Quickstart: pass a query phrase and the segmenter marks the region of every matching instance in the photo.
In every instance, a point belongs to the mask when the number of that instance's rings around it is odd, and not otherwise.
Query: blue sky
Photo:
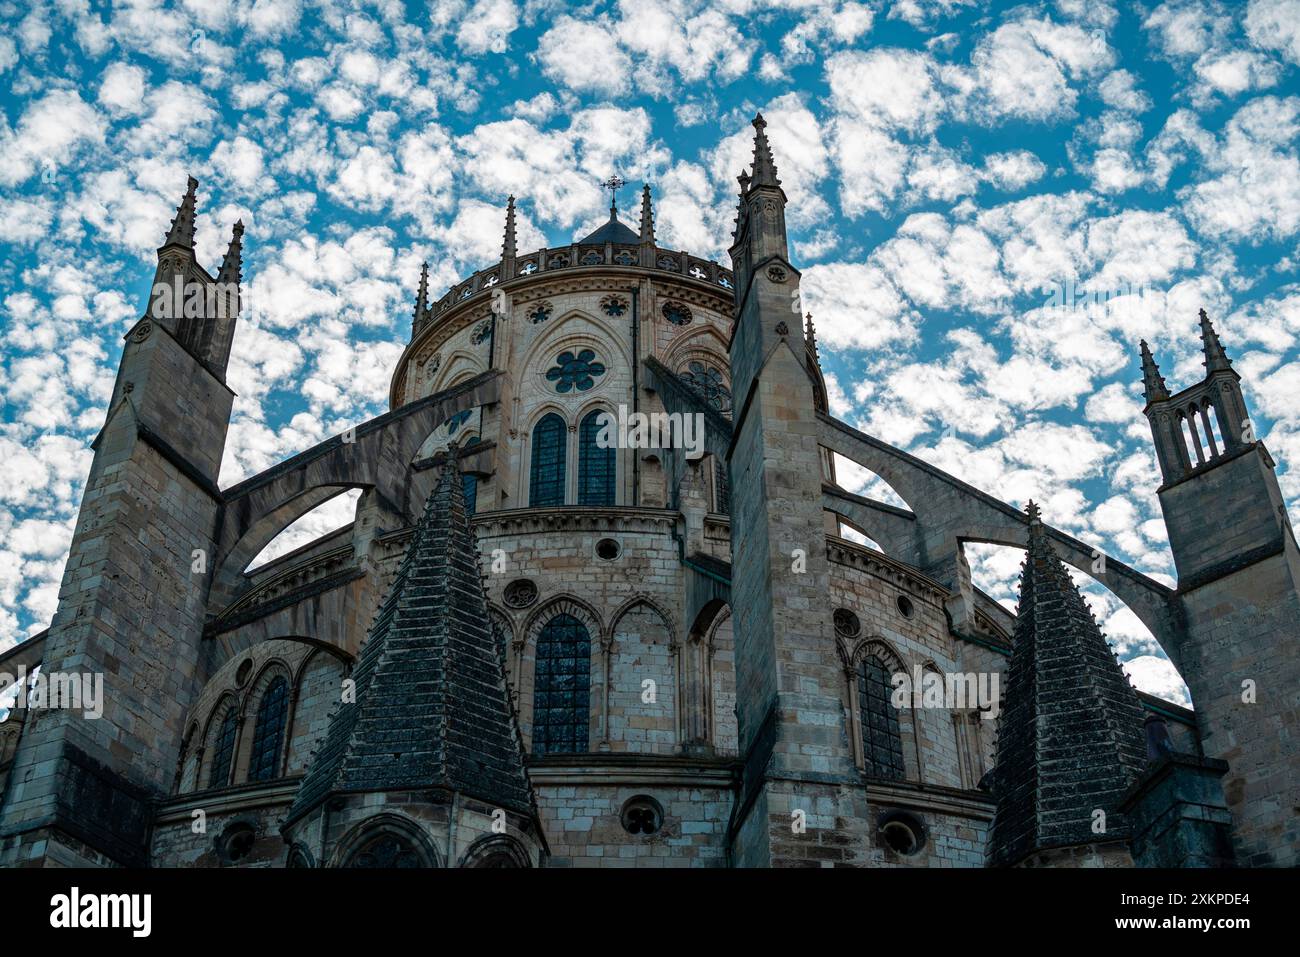
[[[1293,515],[1300,478],[1287,464],[1300,453],[1300,291],[1295,278],[1300,209],[1300,0],[1154,3],[774,2],[683,0],[582,5],[508,0],[349,3],[288,0],[112,3],[58,0],[38,6],[0,2],[0,244],[0,336],[0,648],[46,625],[53,611],[68,542],[126,328],[142,313],[156,252],[189,173],[200,178],[199,257],[214,269],[236,218],[245,221],[245,308],[228,377],[238,396],[222,476],[226,485],[385,408],[388,379],[407,335],[419,262],[429,259],[437,291],[499,255],[504,197],[519,196],[521,245],[529,249],[582,235],[607,215],[599,182],[614,172],[629,181],[620,201],[631,208],[642,180],[654,184],[659,242],[726,262],[737,173],[749,159],[750,117],[762,109],[790,201],[793,252],[818,327],[836,414],[1014,503],[1038,498],[1048,521],[1169,582],[1171,567],[1155,494],[1157,474],[1142,409],[1135,343],[1149,339],[1173,388],[1201,377],[1196,310],[1208,309],[1241,373],[1257,430],[1275,456]],[[1176,696],[1179,682],[1144,629],[1104,591],[1090,589],[1094,606],[1140,686]],[[986,546],[970,550],[976,583],[1013,601],[1019,553]],[[1111,303],[1048,307],[1052,290],[1133,293]],[[865,488],[872,477],[845,469],[844,483]]]

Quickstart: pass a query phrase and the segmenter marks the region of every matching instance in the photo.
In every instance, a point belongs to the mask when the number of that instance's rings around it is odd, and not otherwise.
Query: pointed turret
[[[492,625],[480,575],[477,542],[469,523],[461,479],[454,457],[448,456],[440,466],[438,477],[387,596],[377,614],[354,668],[355,702],[339,704],[285,821],[287,828],[331,797],[349,794],[399,793],[413,801],[437,788],[536,820],[534,796],[524,769],[522,746],[509,698],[504,665]]]
[[[807,312],[804,332],[806,345],[814,360],[819,363],[819,358],[816,341],[815,326],[814,328],[812,313]]]
[[[781,183],[777,176],[777,170],[765,131],[767,123],[759,112],[751,123],[755,129],[752,172],[749,183],[744,184],[747,189],[762,186],[780,187]]]
[[[1220,371],[1231,371],[1231,363],[1224,350],[1217,334],[1205,310],[1201,309],[1199,313],[1199,317],[1203,350],[1205,357],[1204,363],[1208,375]]]
[[[651,193],[649,184],[644,184],[642,193],[640,217],[640,240],[642,244],[654,245],[655,240],[653,210],[652,205]]]
[[[195,244],[196,194],[198,181],[191,175],[188,179],[187,191],[173,219],[162,248],[177,246],[193,251]]]
[[[507,204],[502,256],[503,260],[513,260],[517,254],[516,218],[515,205],[515,196],[509,195]]]
[[[242,281],[242,237],[245,230],[241,219],[233,226],[232,237],[218,273],[218,282],[238,284]]]
[[[1126,840],[1126,823],[1117,811],[1122,797],[1144,768],[1143,714],[1140,703],[1084,600],[1051,545],[1036,504],[1028,504],[1028,551],[1022,569],[1018,614],[999,727],[994,779],[998,804],[988,853],[994,865],[1014,865],[1037,853],[1099,846]],[[1050,854],[1032,863],[1053,864]]]
[[[414,310],[413,324],[417,327],[428,310],[428,262],[423,262],[421,270],[421,275],[417,292],[417,299]]]
[[[1163,401],[1169,398],[1169,393],[1164,379],[1145,340],[1140,340],[1140,346],[1145,400],[1148,404],[1159,401]]]

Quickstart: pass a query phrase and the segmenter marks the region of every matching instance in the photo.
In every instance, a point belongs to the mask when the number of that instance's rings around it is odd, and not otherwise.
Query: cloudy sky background
[[[157,249],[190,172],[200,179],[199,258],[214,270],[236,218],[244,219],[246,302],[228,378],[238,394],[221,480],[230,484],[385,408],[389,376],[407,335],[419,262],[429,259],[437,292],[499,256],[504,196],[519,196],[522,247],[570,241],[606,218],[599,182],[617,171],[630,208],[642,180],[654,186],[660,243],[726,262],[738,171],[748,162],[753,112],[768,117],[808,308],[814,311],[835,414],[1017,505],[1035,497],[1049,521],[1170,584],[1172,567],[1155,492],[1159,479],[1142,410],[1136,340],[1148,338],[1173,389],[1203,376],[1196,313],[1208,309],[1241,373],[1256,429],[1275,456],[1293,516],[1300,493],[1300,362],[1296,243],[1300,225],[1300,0],[1145,3],[1074,1],[988,6],[968,0],[611,2],[196,0],[175,3],[57,0],[39,5],[0,2],[0,337],[0,649],[44,627],[50,620],[80,498],[126,329],[143,311]],[[1181,684],[1144,627],[1103,589],[1088,595],[1139,686],[1178,698]],[[976,584],[1013,604],[1020,552],[980,546],[970,550]],[[305,523],[320,530],[340,522],[339,504]],[[1083,293],[1134,293],[1098,306]],[[844,483],[864,489],[872,476],[846,470]]]

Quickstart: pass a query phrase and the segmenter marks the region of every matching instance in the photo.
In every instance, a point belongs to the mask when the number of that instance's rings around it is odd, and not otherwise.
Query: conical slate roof
[[[1030,503],[1029,543],[1021,579],[1017,623],[999,725],[994,787],[998,801],[989,850],[990,862],[996,865],[1013,865],[1039,849],[1117,841],[1126,837],[1125,822],[1116,811],[1123,794],[1145,766],[1142,710],[1138,700],[1084,600],[1049,543],[1036,506]],[[1105,831],[1094,831],[1095,810],[1105,812]]]
[[[535,804],[524,769],[521,742],[509,702],[502,653],[491,626],[481,580],[476,542],[470,528],[459,474],[453,458],[444,464],[390,591],[378,613],[354,669],[355,703],[341,703],[331,716],[324,742],[303,780],[285,824],[293,822],[333,794],[362,791],[402,791],[443,787],[531,816]]]
[[[616,210],[611,207],[610,218],[606,223],[578,242],[583,245],[596,245],[607,243],[630,245],[636,245],[641,241],[638,234],[617,218]]]

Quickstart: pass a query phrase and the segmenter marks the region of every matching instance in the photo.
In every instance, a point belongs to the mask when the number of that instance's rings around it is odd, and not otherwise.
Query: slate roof
[[[589,235],[579,241],[579,245],[597,245],[607,243],[627,245],[637,245],[640,241],[639,235],[628,226],[616,218],[615,212],[611,208],[611,215],[608,221]]]
[[[454,463],[443,466],[390,591],[378,612],[351,676],[356,682],[356,703],[340,703],[331,716],[324,741],[307,771],[285,823],[293,822],[333,794],[362,791],[399,791],[443,787],[531,816],[535,805],[524,769],[521,742],[508,697],[502,650],[491,626],[479,568],[477,544],[468,522],[462,486]]]
[[[997,754],[993,782],[998,801],[989,850],[992,865],[1012,865],[1039,849],[1124,839],[1128,829],[1116,810],[1125,791],[1146,766],[1141,705],[1089,609],[1048,540],[1036,507],[1030,502],[1029,542],[1021,578],[1019,608],[998,731]],[[1106,813],[1105,833],[1093,833],[1093,811],[1099,808]]]

